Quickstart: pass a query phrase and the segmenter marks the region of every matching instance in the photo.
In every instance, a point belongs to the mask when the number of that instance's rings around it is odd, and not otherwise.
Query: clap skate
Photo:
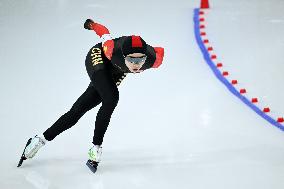
[[[86,164],[94,174],[97,170],[98,162],[99,164],[102,153],[102,147],[98,145],[96,145],[91,148],[91,150],[90,148],[88,153],[89,159]]]
[[[35,137],[29,139],[27,142],[23,152],[20,160],[17,167],[20,167],[22,165],[23,161],[29,158],[29,159],[33,158],[40,148],[45,145],[46,141],[47,140],[36,135]]]

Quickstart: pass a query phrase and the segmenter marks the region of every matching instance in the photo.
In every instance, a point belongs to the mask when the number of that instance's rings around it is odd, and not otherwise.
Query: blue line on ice
[[[225,78],[212,61],[210,55],[207,50],[202,40],[200,33],[199,13],[200,8],[196,8],[195,10],[194,8],[194,27],[195,37],[198,44],[202,52],[204,59],[215,75],[228,89],[230,91],[254,111],[263,118],[275,126],[283,131],[284,131],[284,126],[279,123],[271,117],[265,113],[251,102],[244,96],[240,94],[238,90],[236,90],[229,81]]]

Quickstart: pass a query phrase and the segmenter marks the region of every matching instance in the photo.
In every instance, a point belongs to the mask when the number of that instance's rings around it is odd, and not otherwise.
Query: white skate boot
[[[20,167],[22,165],[23,161],[29,158],[33,158],[40,148],[45,145],[47,141],[44,137],[45,136],[40,136],[36,135],[35,137],[29,139],[26,145],[23,153],[19,162],[18,167]]]
[[[89,149],[88,155],[89,159],[86,164],[91,170],[94,174],[96,172],[99,161],[100,163],[102,152],[102,147],[99,145],[94,145],[93,147]]]
[[[32,139],[30,143],[26,148],[24,152],[25,157],[28,158],[33,158],[40,148],[45,145],[46,141],[44,138],[40,137],[37,135],[33,138]]]

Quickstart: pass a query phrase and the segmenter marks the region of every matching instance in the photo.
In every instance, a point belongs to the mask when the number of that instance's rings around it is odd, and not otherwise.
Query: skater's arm
[[[109,60],[111,60],[114,46],[114,41],[113,41],[109,31],[106,27],[98,23],[97,23],[90,19],[87,19],[84,24],[84,28],[90,30],[94,30],[96,33],[100,38],[102,40],[103,48],[104,53]]]
[[[127,73],[121,73],[119,74],[114,76],[114,79],[117,86],[119,86],[123,80],[124,80],[127,75]]]
[[[84,24],[84,28],[86,29],[95,31],[96,33],[101,39],[106,40],[112,39],[110,35],[110,32],[109,31],[104,25],[97,23],[90,19],[87,19]]]

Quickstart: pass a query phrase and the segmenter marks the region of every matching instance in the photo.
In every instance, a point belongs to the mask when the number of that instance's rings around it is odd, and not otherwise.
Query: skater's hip
[[[85,62],[86,70],[90,78],[91,77],[92,77],[95,72],[100,70],[103,69],[108,69],[110,62],[104,54],[101,43],[98,43],[90,49],[86,57]]]

